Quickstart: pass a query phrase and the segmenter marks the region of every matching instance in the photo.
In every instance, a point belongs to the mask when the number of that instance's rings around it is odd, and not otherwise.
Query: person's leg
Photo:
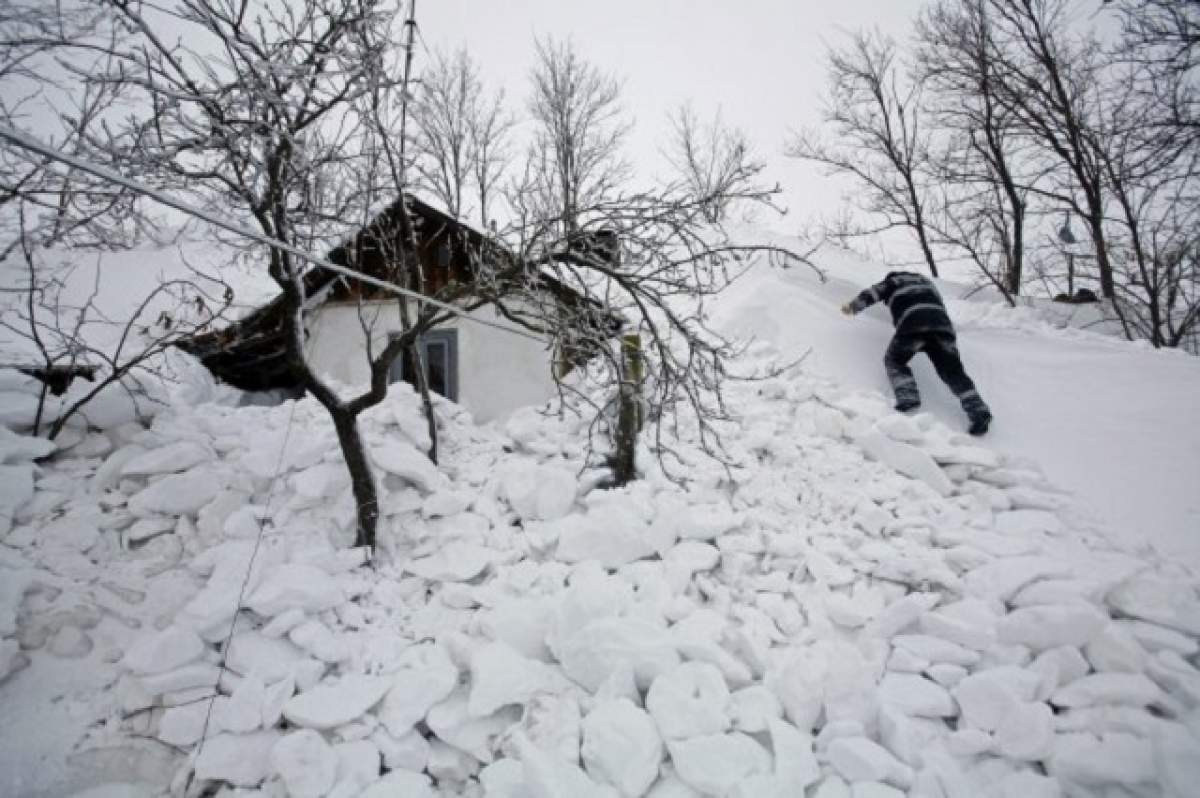
[[[930,337],[926,349],[927,354],[932,362],[937,373],[959,400],[971,424],[970,431],[974,434],[981,434],[986,431],[991,420],[990,410],[979,394],[972,380],[965,372],[954,336],[948,335],[935,335]]]
[[[916,336],[903,336],[895,335],[886,350],[883,362],[896,399],[895,408],[902,412],[920,407],[920,397],[917,384],[908,363],[915,354],[923,345],[923,338]]]

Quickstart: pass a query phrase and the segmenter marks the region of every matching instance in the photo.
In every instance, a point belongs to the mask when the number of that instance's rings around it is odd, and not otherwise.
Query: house
[[[554,373],[561,374],[585,357],[578,351],[556,350],[549,341],[517,335],[471,321],[480,319],[512,327],[533,315],[563,312],[615,335],[621,328],[621,319],[540,267],[524,269],[520,304],[498,304],[492,299],[506,292],[491,279],[498,269],[518,263],[515,256],[496,240],[409,194],[406,200],[427,295],[434,296],[447,287],[461,286],[468,318],[450,317],[421,338],[420,345],[431,389],[465,407],[480,422],[502,418],[518,407],[543,402],[555,394]],[[372,351],[377,352],[401,329],[400,301],[394,294],[313,265],[305,272],[307,360],[318,374],[343,384],[365,386],[370,374],[364,329],[369,329]],[[223,381],[247,391],[298,390],[298,381],[286,357],[286,307],[281,294],[228,327],[196,336],[180,345]],[[398,200],[352,238],[328,254],[330,262],[386,280],[398,252],[398,215],[401,207]],[[611,257],[615,250],[610,234],[602,234],[579,257]],[[401,356],[391,368],[391,381],[415,381],[410,358]]]

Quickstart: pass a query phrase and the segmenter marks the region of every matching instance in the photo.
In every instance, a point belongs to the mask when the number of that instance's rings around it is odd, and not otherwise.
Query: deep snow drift
[[[1028,307],[1012,310],[984,292],[971,299],[960,298],[971,293],[962,283],[938,281],[957,329],[964,362],[996,417],[986,444],[994,450],[1035,460],[1057,486],[1073,492],[1092,517],[1132,546],[1147,545],[1200,571],[1200,428],[1193,421],[1200,391],[1200,359],[1172,350],[1157,352],[1147,345],[1071,328],[1057,329]],[[840,384],[890,394],[881,359],[893,329],[886,308],[878,305],[852,320],[841,316],[838,307],[889,271],[884,266],[832,249],[822,251],[818,263],[830,279],[823,284],[811,270],[755,268],[717,301],[713,318],[718,329],[740,336],[754,336],[775,344],[788,356],[797,357],[812,348],[806,364]],[[926,409],[956,430],[966,427],[956,401],[936,377],[927,358],[918,355],[913,363]],[[1067,310],[1060,304],[1046,311],[1087,315],[1087,308]]]
[[[441,466],[422,459],[423,427],[414,395],[402,387],[362,421],[382,488],[381,552],[373,570],[351,549],[352,500],[331,428],[311,400],[265,408],[177,402],[147,429],[130,423],[74,439],[65,451],[0,431],[0,739],[0,792],[6,795],[471,796],[930,796],[1188,796],[1200,776],[1200,583],[1186,564],[1137,550],[1027,457],[1008,394],[964,334],[967,357],[1009,437],[970,440],[926,373],[921,376],[931,414],[892,414],[874,372],[886,330],[829,316],[850,284],[816,287],[790,272],[753,278],[728,299],[726,322],[776,320],[782,348],[758,343],[735,366],[746,374],[799,355],[784,321],[811,325],[813,357],[778,378],[733,385],[726,440],[738,465],[728,472],[683,441],[679,449],[694,462],[686,490],[672,483],[643,455],[644,478],[622,491],[596,491],[581,470],[586,431],[583,424],[522,411],[501,428],[477,428],[454,406],[440,402]],[[1083,340],[1089,351],[1131,351],[1115,342],[1015,331],[1045,351]],[[1135,364],[1160,356],[1132,350]]]

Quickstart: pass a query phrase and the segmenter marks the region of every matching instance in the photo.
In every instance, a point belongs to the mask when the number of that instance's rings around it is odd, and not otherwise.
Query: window
[[[457,330],[433,330],[422,336],[418,343],[426,367],[427,379],[430,390],[456,402],[458,398],[457,354]],[[389,382],[405,381],[416,387],[415,370],[408,352],[404,352],[394,361],[389,372]]]

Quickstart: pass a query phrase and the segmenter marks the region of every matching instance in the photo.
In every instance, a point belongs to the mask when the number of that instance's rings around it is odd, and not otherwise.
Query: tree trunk
[[[430,460],[436,465],[438,461],[438,437],[433,405],[428,385],[428,377],[419,343],[409,345],[409,357],[414,369],[414,375],[418,392],[421,398],[426,419],[428,432],[430,439],[430,447],[427,453]]]
[[[357,424],[357,415],[327,408],[333,421],[341,450],[351,477],[352,488],[356,504],[357,525],[355,547],[367,546],[373,551],[376,544],[376,533],[379,514],[378,493],[366,452]]]
[[[623,373],[620,385],[616,439],[616,450],[612,462],[614,485],[618,487],[627,484],[636,478],[635,455],[637,436],[642,426],[641,391],[644,370],[643,366],[640,339],[639,335],[625,335],[621,341]]]

